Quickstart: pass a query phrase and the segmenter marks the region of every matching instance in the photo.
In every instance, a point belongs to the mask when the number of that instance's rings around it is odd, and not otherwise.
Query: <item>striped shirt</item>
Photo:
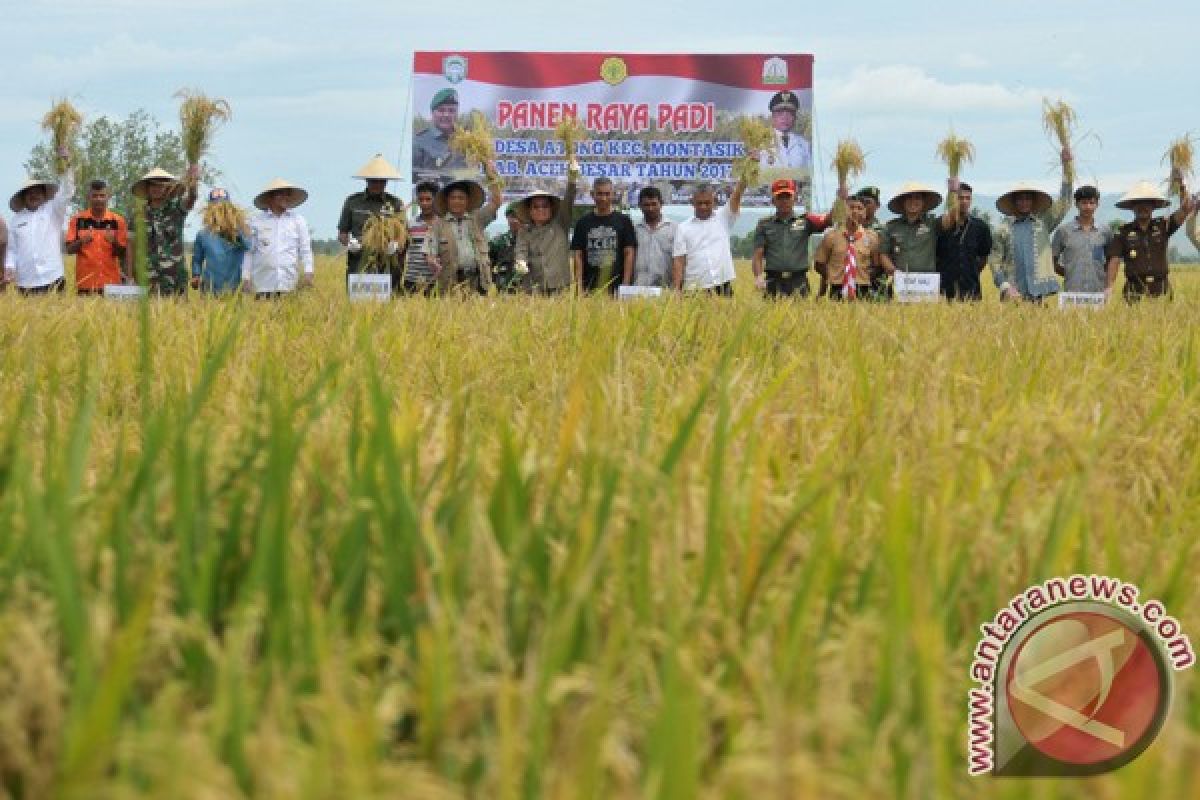
[[[431,215],[427,221],[417,217],[410,221],[408,228],[409,241],[407,248],[405,266],[405,281],[412,283],[430,283],[434,278],[432,266],[429,261],[426,245],[429,231],[433,221],[436,217]]]

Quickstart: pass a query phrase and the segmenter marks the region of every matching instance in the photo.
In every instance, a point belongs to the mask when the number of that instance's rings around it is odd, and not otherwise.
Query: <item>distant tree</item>
[[[113,120],[103,115],[86,123],[80,135],[78,149],[72,156],[78,187],[73,201],[77,208],[85,206],[87,186],[90,181],[100,179],[107,181],[113,194],[112,207],[129,218],[132,204],[131,186],[156,165],[178,176],[186,170],[184,151],[179,134],[175,131],[163,130],[158,122],[145,111],[138,109],[122,120]],[[53,174],[53,155],[49,143],[42,143],[33,148],[24,166],[30,175],[48,177]],[[210,184],[220,174],[216,171],[202,165],[201,180]]]

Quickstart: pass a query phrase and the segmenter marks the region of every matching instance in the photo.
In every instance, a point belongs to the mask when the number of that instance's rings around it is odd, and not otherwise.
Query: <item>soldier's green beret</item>
[[[505,212],[505,216],[514,216],[518,214],[518,209],[520,205],[520,201],[511,201],[506,207]]]
[[[859,189],[856,195],[863,200],[869,199],[873,200],[878,204],[880,201],[880,190],[876,187],[869,186]]]
[[[431,111],[444,104],[452,103],[457,105],[459,101],[457,93],[453,88],[445,88],[437,92],[432,99],[430,106]]]

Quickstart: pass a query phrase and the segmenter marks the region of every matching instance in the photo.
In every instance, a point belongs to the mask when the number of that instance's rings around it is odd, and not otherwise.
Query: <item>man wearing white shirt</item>
[[[771,114],[774,140],[774,146],[760,153],[760,166],[765,169],[781,169],[785,170],[806,169],[811,167],[812,159],[809,143],[795,128],[799,106],[799,99],[795,93],[787,90],[774,94],[769,103],[769,110]]]
[[[27,294],[40,294],[63,291],[65,284],[64,278],[63,245],[64,229],[69,203],[75,192],[75,184],[72,171],[68,165],[62,187],[52,181],[30,180],[11,197],[10,207],[15,213],[12,221],[9,245],[4,257],[5,283],[14,282],[21,292]]]
[[[261,210],[250,218],[252,241],[244,273],[243,291],[254,294],[260,298],[273,297],[291,293],[297,289],[311,286],[313,281],[314,263],[308,224],[294,209],[307,200],[308,193],[301,188],[277,179],[255,198],[255,206]]]
[[[711,185],[702,184],[695,189],[692,198],[694,217],[679,225],[674,241],[672,286],[677,289],[704,290],[723,296],[732,296],[735,273],[730,241],[730,234],[739,214],[742,195],[746,187],[744,180],[739,180],[727,204],[714,211],[715,191]]]

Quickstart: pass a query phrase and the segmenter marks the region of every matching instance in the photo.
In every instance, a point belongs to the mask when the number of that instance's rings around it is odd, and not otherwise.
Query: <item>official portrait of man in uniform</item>
[[[435,93],[430,104],[431,125],[415,134],[413,145],[413,166],[419,177],[449,175],[467,166],[464,155],[450,152],[449,142],[459,118],[459,97],[457,91],[451,88],[444,88]]]
[[[789,90],[784,90],[773,95],[769,102],[769,108],[775,142],[774,147],[763,151],[760,157],[760,164],[763,168],[784,169],[810,169],[812,161],[810,146],[801,131],[795,130],[799,105],[799,99],[795,93]]]

